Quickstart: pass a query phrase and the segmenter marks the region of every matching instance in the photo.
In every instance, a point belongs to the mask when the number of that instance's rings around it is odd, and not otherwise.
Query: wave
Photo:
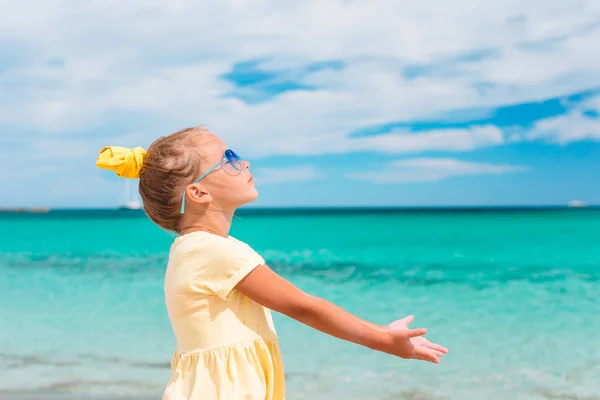
[[[407,262],[362,262],[342,259],[325,252],[299,252],[287,253],[266,251],[264,255],[269,266],[286,277],[309,276],[333,283],[344,283],[349,281],[376,282],[394,281],[402,284],[428,286],[453,284],[458,285],[466,284],[480,288],[484,288],[492,284],[523,281],[533,284],[538,284],[573,279],[588,282],[596,282],[600,280],[600,263],[586,263],[566,265],[550,265],[525,262],[518,265],[507,263],[489,262],[468,262],[458,256],[446,263],[432,262],[427,263]],[[168,260],[166,254],[146,254],[142,253],[125,255],[116,253],[80,254],[69,253],[57,254],[32,253],[0,253],[0,268],[15,272],[34,269],[63,274],[97,274],[116,278],[142,274],[161,279]]]

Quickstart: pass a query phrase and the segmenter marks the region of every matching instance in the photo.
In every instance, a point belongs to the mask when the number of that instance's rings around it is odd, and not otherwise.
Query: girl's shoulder
[[[208,255],[216,251],[227,248],[228,242],[226,238],[203,231],[196,231],[194,232],[185,234],[175,238],[171,246],[170,251],[171,256],[188,254],[193,253],[200,253]]]
[[[254,252],[254,250],[246,243],[230,235],[226,238],[218,235],[203,231],[198,231],[182,235],[176,238],[171,246],[171,254],[201,254],[205,257],[216,257],[241,253]]]
[[[175,238],[173,242],[172,247],[182,247],[184,248],[190,246],[208,244],[221,243],[227,240],[227,238],[214,234],[204,231],[197,231],[181,235]]]

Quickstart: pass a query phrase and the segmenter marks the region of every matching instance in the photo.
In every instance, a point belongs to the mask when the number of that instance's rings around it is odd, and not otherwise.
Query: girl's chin
[[[255,201],[258,197],[258,192],[255,187],[252,187],[248,192],[244,203],[246,204]]]

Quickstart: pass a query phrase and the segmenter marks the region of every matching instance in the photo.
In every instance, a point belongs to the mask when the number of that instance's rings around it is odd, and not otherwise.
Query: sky
[[[250,164],[260,194],[255,206],[413,206],[562,205],[574,200],[600,205],[600,2],[593,0],[462,0],[398,1],[394,0],[281,2],[277,1],[128,1],[0,0],[0,161],[0,207],[110,208],[122,204],[124,180],[94,166],[99,151],[104,145],[148,146],[157,138],[190,126],[202,125],[218,135]]]

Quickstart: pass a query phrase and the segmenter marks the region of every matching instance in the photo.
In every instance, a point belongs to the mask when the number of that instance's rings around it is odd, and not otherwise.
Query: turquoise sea
[[[413,327],[428,327],[430,339],[448,347],[450,352],[439,365],[402,360],[326,336],[279,314],[274,315],[286,367],[288,400],[495,399],[600,399],[600,209],[479,209],[359,210],[241,210],[230,234],[251,244],[275,270],[304,290],[327,299],[364,318],[383,325],[412,313],[417,317]],[[175,344],[165,309],[162,286],[171,236],[153,225],[140,211],[62,211],[39,214],[0,214],[0,398],[54,399],[119,398],[159,399],[169,376],[169,364]]]

